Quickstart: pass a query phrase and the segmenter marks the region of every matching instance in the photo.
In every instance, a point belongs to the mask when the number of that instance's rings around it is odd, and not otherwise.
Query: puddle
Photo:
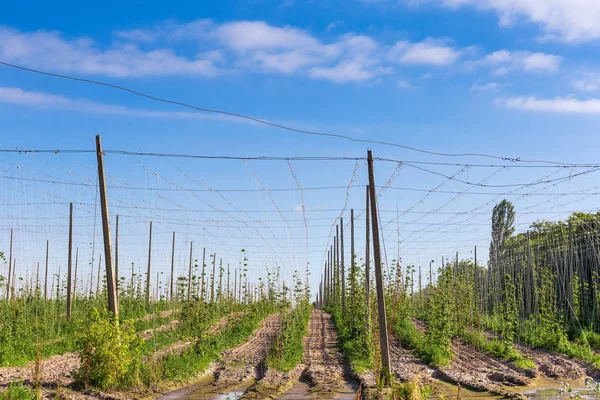
[[[573,388],[571,393],[567,393],[561,392],[560,388],[543,388],[541,389],[536,389],[536,390],[523,393],[528,399],[543,400],[552,400],[575,399],[600,399],[600,397],[592,390],[584,388]]]
[[[230,392],[222,394],[216,399],[220,400],[236,400],[240,398],[245,393],[242,391],[236,391],[234,392]]]

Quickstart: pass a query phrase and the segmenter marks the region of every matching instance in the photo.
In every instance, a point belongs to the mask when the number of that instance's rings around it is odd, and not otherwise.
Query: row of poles
[[[118,268],[119,234],[119,215],[116,216],[115,243],[115,262],[113,263],[109,213],[104,170],[104,164],[101,138],[97,134],[96,141],[97,158],[103,233],[104,253],[109,310],[117,317],[119,311],[118,292],[119,272]],[[72,312],[72,301],[76,292],[78,265],[78,248],[76,251],[74,277],[72,277],[73,253],[73,203],[69,205],[68,255],[66,291],[66,317],[70,320]],[[206,301],[214,301],[217,253],[212,254],[212,281],[206,278],[206,248],[203,247],[201,283],[197,295]],[[9,259],[6,298],[7,302],[12,298],[16,279],[16,262],[13,258],[13,228],[10,233]],[[150,302],[151,287],[152,241],[153,224],[150,220],[149,227],[148,258],[145,288],[146,303]],[[169,301],[175,301],[175,255],[176,233],[172,232],[171,275],[169,287]],[[192,288],[194,259],[193,254],[193,242],[190,242],[189,264],[187,282],[187,300],[192,299]],[[239,286],[238,282],[238,268],[234,272],[234,287],[233,298],[242,301],[242,291],[243,279],[241,267],[239,271]],[[44,282],[44,301],[48,298],[49,239],[46,243],[45,275]],[[246,277],[245,289],[246,287],[246,297],[255,299],[260,289],[249,284]],[[222,286],[223,265],[221,259],[219,265],[219,291]],[[229,265],[227,265],[227,292],[230,297],[230,274]],[[101,260],[98,267],[98,275],[97,288],[99,288],[101,272]],[[35,286],[39,288],[39,262]],[[93,286],[93,271],[90,276],[90,294]],[[133,283],[134,273],[132,265],[131,279]]]
[[[374,174],[374,164],[371,149],[367,156],[369,183],[366,187],[366,228],[365,251],[366,287],[367,314],[369,311],[370,287],[370,236],[372,232],[377,305],[378,311],[379,335],[382,366],[382,378],[385,383],[389,384],[390,369],[389,346],[382,266],[379,225],[377,206],[377,198]],[[340,224],[336,226],[336,233],[333,243],[328,251],[323,273],[321,277],[317,302],[318,307],[330,306],[341,297],[342,316],[346,314],[346,281],[344,251],[344,229],[343,218],[340,218]],[[355,271],[354,224],[354,211],[352,208],[350,225],[351,241],[351,269]]]

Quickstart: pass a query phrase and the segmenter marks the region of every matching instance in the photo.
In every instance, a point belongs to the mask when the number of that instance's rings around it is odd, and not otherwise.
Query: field
[[[73,236],[73,202],[70,206],[67,268],[48,276],[48,240],[36,245],[41,262],[20,270],[13,255],[13,230],[0,255],[4,272],[0,277],[0,399],[67,398],[77,399],[110,398],[215,399],[224,397],[250,399],[325,399],[528,398],[526,394],[539,388],[556,389],[558,398],[600,395],[600,371],[600,214],[575,212],[565,220],[534,222],[527,231],[515,232],[515,208],[509,200],[498,201],[491,212],[491,241],[485,263],[478,262],[476,246],[472,257],[462,258],[458,252],[424,268],[387,258],[380,217],[375,206],[378,194],[368,189],[367,207],[358,213],[342,211],[331,227],[322,266],[291,270],[284,265],[252,263],[245,247],[229,257],[239,259],[237,267],[203,248],[201,258],[187,230],[183,247],[173,231],[171,247],[152,265],[153,234],[171,240],[171,232],[157,230],[149,221],[147,267],[129,261],[120,267],[118,253],[131,242],[125,239],[147,233],[135,231],[114,239],[115,257],[111,254],[109,216],[104,214],[97,225],[102,226],[105,262],[93,259],[97,229],[94,219],[89,265],[78,268],[80,246],[73,251],[73,240],[83,248],[83,239]],[[366,234],[361,241],[354,225],[363,221]],[[290,164],[290,171],[301,194],[305,193]],[[400,166],[395,167],[384,188],[390,185]],[[107,204],[101,189],[99,207]],[[372,179],[373,160],[369,156],[369,172]],[[316,286],[311,281],[311,272],[319,278]],[[236,222],[244,222],[217,208]],[[258,229],[248,225],[268,244]],[[149,212],[170,210],[148,207]],[[355,179],[355,166],[347,195]],[[190,223],[184,216],[176,223]],[[268,193],[276,212],[281,213]],[[169,217],[161,214],[163,225]]]

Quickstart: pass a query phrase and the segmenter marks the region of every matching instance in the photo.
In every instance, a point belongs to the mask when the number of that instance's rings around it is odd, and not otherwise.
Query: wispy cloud
[[[474,6],[480,9],[489,9],[497,11],[502,26],[509,26],[519,19],[523,19],[543,27],[543,38],[568,42],[584,42],[600,39],[600,2],[595,0],[436,0],[449,7],[458,7],[467,5]]]
[[[504,85],[497,82],[488,82],[490,83],[482,84],[475,84],[471,87],[470,91],[473,92],[496,91],[503,87]]]
[[[461,51],[446,42],[442,40],[436,40],[431,37],[421,42],[413,43],[405,41],[397,42],[392,49],[391,54],[392,58],[397,62],[404,64],[421,65],[428,65],[441,66],[453,64],[461,56]]]
[[[562,57],[555,55],[538,52],[516,51],[510,51],[504,49],[488,54],[474,64],[483,65],[491,67],[495,75],[503,75],[513,71],[536,72],[552,73],[556,72],[560,69],[560,65],[562,61]]]
[[[97,102],[82,98],[71,98],[66,96],[36,91],[29,91],[16,87],[0,87],[0,103],[17,105],[46,110],[60,110],[120,116],[151,118],[203,119],[219,120],[223,119],[234,120],[234,119],[224,116],[201,113],[202,112],[187,112],[169,111],[151,110],[132,108],[119,105],[109,104]]]
[[[531,111],[568,113],[579,114],[600,114],[600,99],[595,98],[583,100],[573,98],[557,97],[550,99],[539,99],[535,97],[515,97],[513,98],[497,100],[498,104],[505,106],[507,108]]]
[[[92,39],[84,37],[70,40],[64,38],[56,31],[21,32],[11,28],[0,27],[0,58],[5,61],[17,63],[28,66],[39,67],[46,69],[87,74],[105,75],[119,77],[137,77],[182,74],[188,74],[206,76],[216,76],[220,70],[213,60],[200,56],[189,58],[177,55],[170,49],[158,48],[148,51],[141,50],[136,44],[128,43],[115,44],[106,49],[100,49]],[[143,35],[139,31],[136,35],[138,38]]]

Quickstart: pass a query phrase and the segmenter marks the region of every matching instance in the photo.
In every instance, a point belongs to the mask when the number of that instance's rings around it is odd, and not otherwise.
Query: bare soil
[[[331,315],[320,310],[312,309],[308,327],[308,334],[305,338],[304,343],[304,357],[306,365],[306,369],[303,374],[312,387],[313,391],[328,392],[334,392],[351,387],[348,380],[346,378],[350,375],[350,371],[341,353],[338,348],[338,335],[334,324]]]
[[[231,350],[224,352],[215,373],[215,381],[211,384],[214,388],[231,387],[252,379],[259,379],[263,377],[265,372],[265,368],[263,364],[271,344],[276,337],[281,327],[281,314],[273,314],[264,319],[258,329],[257,328],[246,342]]]

